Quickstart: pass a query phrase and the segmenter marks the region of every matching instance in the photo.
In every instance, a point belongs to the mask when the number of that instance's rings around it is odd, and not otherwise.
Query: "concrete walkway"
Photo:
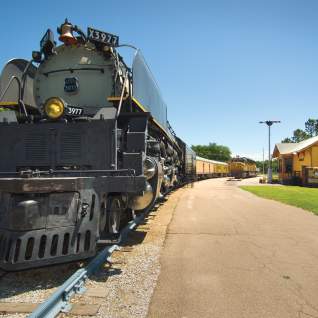
[[[257,183],[252,179],[243,182],[212,179],[196,183],[194,187],[186,190],[178,204],[169,228],[161,258],[161,273],[149,308],[148,317],[178,317],[182,318],[205,317],[227,318],[263,317],[274,318],[295,317],[299,318],[318,317],[318,217],[306,211],[276,202],[259,198],[238,188],[236,184]]]

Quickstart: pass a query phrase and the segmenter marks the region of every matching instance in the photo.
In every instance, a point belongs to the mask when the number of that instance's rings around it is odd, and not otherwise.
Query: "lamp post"
[[[261,121],[258,123],[262,124],[266,124],[268,127],[268,162],[269,160],[268,169],[268,178],[267,183],[272,183],[272,166],[271,149],[271,139],[270,141],[271,135],[271,126],[275,123],[279,123],[282,121],[268,120],[266,121]]]
[[[262,177],[264,180],[265,170],[265,160],[264,156],[265,158],[264,151],[264,146],[262,150],[263,150],[263,162],[262,169],[263,167],[262,171],[263,177]]]

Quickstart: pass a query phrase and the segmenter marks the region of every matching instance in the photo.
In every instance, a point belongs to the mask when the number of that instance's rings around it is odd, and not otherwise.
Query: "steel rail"
[[[28,317],[31,318],[52,318],[57,316],[61,312],[69,312],[72,306],[69,301],[74,294],[79,294],[85,292],[85,283],[88,277],[93,274],[106,262],[111,262],[110,255],[116,250],[120,250],[119,245],[123,243],[129,232],[138,226],[145,218],[149,211],[153,208],[154,203],[150,208],[136,217],[125,226],[122,230],[120,240],[118,243],[105,248],[95,256],[89,264],[84,268],[79,269],[62,284],[48,299],[37,307]]]

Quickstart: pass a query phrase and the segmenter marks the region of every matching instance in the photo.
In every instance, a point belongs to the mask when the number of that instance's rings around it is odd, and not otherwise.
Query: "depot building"
[[[298,143],[276,143],[272,157],[278,159],[278,174],[280,183],[285,184],[289,184],[309,186],[318,186],[318,135]]]

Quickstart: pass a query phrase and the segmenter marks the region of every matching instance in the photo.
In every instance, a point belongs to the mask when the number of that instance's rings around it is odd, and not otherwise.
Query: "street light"
[[[268,127],[268,143],[269,145],[268,152],[269,150],[268,155],[269,160],[268,171],[268,182],[266,183],[272,183],[272,166],[271,149],[271,139],[270,141],[271,135],[271,126],[275,123],[281,123],[281,121],[269,120],[265,121],[261,121],[258,123],[262,124],[266,124]]]

